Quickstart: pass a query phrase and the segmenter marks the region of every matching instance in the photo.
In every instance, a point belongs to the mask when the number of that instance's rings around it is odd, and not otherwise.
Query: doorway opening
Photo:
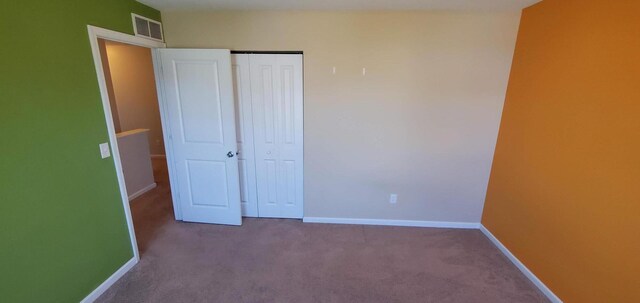
[[[89,34],[117,176],[136,262],[163,224],[176,220],[190,222],[241,225],[242,217],[303,218],[302,160],[303,132],[302,54],[232,53],[228,50],[202,49],[166,49],[164,43],[89,26]]]
[[[88,25],[88,33],[97,76],[108,133],[109,144],[100,144],[111,147],[111,155],[115,167],[132,249],[133,257],[125,266],[133,266],[140,258],[140,254],[145,252],[150,239],[160,226],[156,222],[162,222],[162,217],[173,218],[169,182],[166,177],[166,170],[162,165],[164,150],[162,135],[163,130],[156,122],[160,120],[157,108],[158,100],[156,93],[155,69],[151,53],[153,49],[165,47],[165,43]],[[169,214],[162,215],[168,208]],[[135,229],[132,212],[135,216]]]
[[[157,91],[155,80],[152,52],[150,48],[99,38],[98,42],[108,95],[112,121],[115,129],[119,154],[126,186],[128,200],[140,253],[144,254],[150,240],[159,229],[170,220],[174,220],[170,186]]]

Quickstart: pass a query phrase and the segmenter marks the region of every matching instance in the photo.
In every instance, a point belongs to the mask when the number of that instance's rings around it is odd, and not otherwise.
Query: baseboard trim
[[[557,303],[562,303],[562,300],[558,297],[531,271],[514,255],[487,229],[484,225],[480,224],[480,229],[485,236],[516,266],[526,277],[534,283],[536,287],[542,291],[545,296],[552,302]]]
[[[128,196],[128,200],[130,201],[138,197],[151,190],[157,186],[157,185],[155,182],[138,191]]]
[[[135,257],[133,257],[107,279],[80,302],[81,303],[91,303],[95,301],[99,297],[116,282],[134,266],[140,261]]]
[[[449,228],[464,229],[478,229],[481,223],[457,222],[435,221],[396,220],[376,219],[344,218],[309,217],[308,217],[303,217],[303,223],[317,223],[340,224],[369,225],[394,226],[415,227]]]

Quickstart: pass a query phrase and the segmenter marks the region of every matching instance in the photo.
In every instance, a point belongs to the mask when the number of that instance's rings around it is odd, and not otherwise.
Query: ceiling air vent
[[[162,23],[161,23],[145,17],[136,14],[132,14],[132,18],[134,27],[135,35],[144,37],[158,41],[163,41]]]

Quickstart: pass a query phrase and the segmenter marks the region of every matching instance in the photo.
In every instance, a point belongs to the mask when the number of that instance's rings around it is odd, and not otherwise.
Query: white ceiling
[[[201,9],[224,10],[344,10],[416,10],[420,9],[427,10],[482,10],[486,11],[501,10],[519,10],[541,1],[542,0],[137,0],[140,2],[160,10],[184,10]]]

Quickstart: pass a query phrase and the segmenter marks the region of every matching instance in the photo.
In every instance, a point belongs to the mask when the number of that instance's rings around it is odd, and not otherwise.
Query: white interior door
[[[302,55],[277,55],[253,54],[249,57],[251,79],[251,97],[253,113],[253,119],[258,207],[259,217],[290,218],[302,218],[303,212],[303,78]]]
[[[164,115],[167,119],[165,129],[169,131],[168,137],[171,150],[169,161],[173,162],[176,178],[172,178],[172,189],[177,191],[178,201],[173,205],[180,205],[183,221],[237,225],[241,225],[241,215],[239,181],[233,92],[230,52],[226,50],[188,49],[160,49],[158,53],[161,66],[161,80],[164,90],[163,105]]]
[[[253,130],[251,92],[251,86],[249,56],[248,54],[231,54],[234,85],[234,91],[236,110],[236,125],[240,182],[240,198],[242,210],[242,215],[248,217],[258,217],[258,211],[256,187],[256,179]]]

